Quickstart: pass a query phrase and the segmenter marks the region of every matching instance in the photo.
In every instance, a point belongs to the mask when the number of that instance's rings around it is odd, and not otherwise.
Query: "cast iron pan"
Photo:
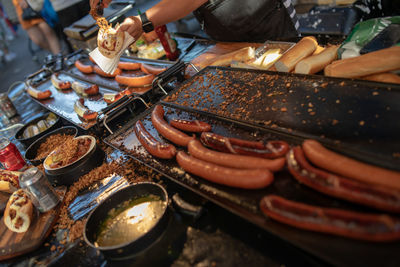
[[[131,185],[113,194],[107,198],[94,209],[90,214],[86,222],[84,230],[84,238],[87,244],[92,247],[101,251],[105,257],[115,260],[121,260],[131,258],[148,248],[158,240],[162,235],[168,223],[168,205],[166,204],[158,221],[147,233],[136,239],[124,244],[113,246],[103,247],[95,246],[95,242],[97,238],[97,233],[101,222],[102,222],[107,218],[109,211],[125,201],[138,198],[145,196],[152,195],[158,196],[164,202],[168,203],[168,196],[166,190],[161,186],[155,183],[145,182]]]
[[[29,138],[24,138],[23,135],[24,132],[27,127],[47,118],[50,113],[49,112],[45,114],[26,123],[23,127],[19,129],[15,135],[15,139],[22,143],[25,147],[27,147],[31,145],[34,141],[48,133],[56,129],[61,126],[61,120],[59,116],[57,116],[57,120],[56,121],[53,125],[42,132]]]
[[[64,134],[71,135],[74,137],[77,135],[78,131],[76,127],[70,126],[65,126],[53,131],[46,134],[42,136],[31,144],[27,149],[25,153],[25,159],[35,166],[39,165],[40,164],[44,161],[45,157],[41,159],[35,160],[36,155],[39,148],[41,144],[45,142],[48,137],[57,134]]]

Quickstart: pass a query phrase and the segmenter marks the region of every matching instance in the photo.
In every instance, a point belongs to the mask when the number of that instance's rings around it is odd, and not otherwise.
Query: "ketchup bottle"
[[[172,39],[167,29],[166,25],[162,25],[162,26],[157,27],[156,26],[155,31],[161,43],[162,44],[166,54],[166,57],[170,60],[174,62],[177,58],[178,60],[179,52],[176,46],[176,42]]]

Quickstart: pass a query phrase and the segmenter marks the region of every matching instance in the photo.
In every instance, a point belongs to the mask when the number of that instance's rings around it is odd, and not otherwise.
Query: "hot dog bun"
[[[286,52],[275,64],[277,71],[285,72],[289,72],[293,70],[298,62],[301,60],[314,53],[318,46],[318,44],[314,36],[308,36],[310,37],[305,37],[300,40],[297,44]]]
[[[329,64],[334,60],[337,58],[337,52],[338,46],[332,46],[325,49],[321,52],[319,54],[313,55],[304,59],[297,63],[295,69],[294,73],[309,74],[314,74],[322,70]]]
[[[229,66],[233,62],[231,61],[236,61],[243,62],[254,58],[255,56],[255,51],[253,47],[244,47],[244,48],[225,54],[218,56],[217,57],[210,60],[199,65],[200,68],[203,68],[207,66]]]
[[[392,47],[368,53],[357,57],[344,59],[332,62],[331,64],[326,67],[324,71],[326,76],[341,77],[348,78],[352,78],[366,76],[372,74],[386,72],[394,70],[400,69],[400,46],[394,46]]]
[[[121,50],[124,42],[124,34],[122,31],[118,31],[118,29],[119,25],[117,25],[116,29],[112,28],[105,29],[101,28],[99,30],[97,40],[98,44],[98,48],[101,54],[106,57],[108,58],[112,58],[116,57]]]
[[[386,72],[388,73],[382,73],[374,74],[362,77],[360,78],[362,79],[372,81],[382,82],[391,83],[395,83],[400,84],[400,76],[394,73]]]
[[[13,232],[22,233],[27,231],[31,223],[33,216],[33,205],[31,201],[25,192],[21,188],[13,193],[9,199],[4,214],[4,222],[7,228]]]
[[[19,177],[21,176],[22,172],[10,171],[4,170],[0,170],[0,191],[11,193],[15,191],[19,188]]]

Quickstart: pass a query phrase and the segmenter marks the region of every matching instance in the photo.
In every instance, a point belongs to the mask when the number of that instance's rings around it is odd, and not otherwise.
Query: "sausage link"
[[[113,78],[122,73],[122,71],[118,68],[111,74],[112,73],[107,73],[102,70],[101,68],[96,65],[95,67],[94,65],[94,69],[95,73],[103,77],[109,78]]]
[[[145,128],[141,121],[139,120],[138,120],[135,125],[135,133],[139,141],[148,152],[152,155],[159,158],[166,159],[170,159],[174,157],[176,153],[176,148],[171,144],[163,144],[155,139]]]
[[[98,94],[99,90],[99,89],[98,85],[92,84],[94,85],[86,85],[80,82],[76,81],[74,82],[73,82],[71,86],[74,91],[78,94],[84,96],[94,95]]]
[[[192,157],[182,151],[178,151],[176,158],[178,163],[185,171],[196,175],[212,182],[238,188],[251,189],[257,189],[266,187],[273,182],[273,175],[268,169],[234,169],[221,166]]]
[[[133,62],[126,62],[120,61],[118,64],[118,68],[122,70],[136,70],[140,69],[141,65],[141,63]]]
[[[29,85],[28,84],[26,89],[28,94],[33,97],[39,100],[43,100],[51,97],[52,93],[50,90],[40,91],[34,88]]]
[[[326,149],[322,144],[315,140],[304,140],[302,147],[307,158],[314,164],[319,167],[340,175],[367,183],[376,184],[400,190],[400,173],[364,163],[355,160]]]
[[[192,140],[196,137],[192,136],[189,136],[182,132],[174,128],[167,123],[164,119],[164,110],[162,106],[158,105],[156,105],[152,112],[151,117],[151,118],[153,125],[160,134],[167,139],[175,144],[182,146],[187,146],[190,140]]]
[[[288,200],[284,198],[274,195],[269,195],[261,199],[260,204],[260,208],[263,213],[273,219],[286,224],[302,229],[347,237],[357,239],[369,241],[380,242],[394,241],[400,239],[400,221],[393,217],[386,215],[370,214],[344,210],[339,209],[318,207]]]
[[[92,65],[87,65],[83,64],[80,60],[76,60],[75,63],[75,67],[81,72],[85,74],[90,74],[94,72],[94,69]]]
[[[239,154],[259,157],[268,158],[275,158],[284,156],[289,150],[289,146],[287,142],[283,141],[268,141],[266,145],[261,142],[250,141],[234,138],[230,138],[213,133],[209,132],[203,132],[201,135],[201,140],[203,144],[216,150],[224,152],[228,152],[234,154]]]
[[[51,81],[53,85],[56,89],[62,90],[66,90],[71,88],[71,82],[67,81],[64,81],[58,78],[58,74],[53,73],[51,77]]]
[[[267,159],[249,156],[242,155],[238,155],[210,150],[204,147],[201,142],[195,139],[190,141],[188,145],[188,150],[191,155],[196,158],[209,162],[228,167],[236,168],[241,169],[267,169],[274,172],[280,170],[284,167],[285,163],[285,157],[274,159]]]
[[[178,119],[174,119],[170,121],[170,125],[180,130],[188,132],[206,132],[211,131],[211,125],[205,122],[196,120],[188,120]]]
[[[364,205],[387,211],[400,213],[400,191],[376,185],[372,186],[368,184],[354,180],[338,176],[316,168],[310,165],[305,158],[304,153],[300,147],[294,147],[287,155],[288,168],[290,172],[299,182],[325,194],[329,195]]]
[[[157,75],[165,71],[168,68],[162,67],[161,68],[159,67],[151,66],[147,64],[142,63],[140,67],[141,70],[145,73],[150,74]]]
[[[120,84],[121,84],[133,87],[138,87],[147,85],[151,85],[155,77],[153,74],[147,74],[147,75],[136,77],[130,77],[121,75],[117,75],[115,78],[116,81]]]
[[[74,105],[74,110],[77,114],[80,117],[87,121],[93,120],[97,118],[98,114],[98,113],[87,108],[84,104],[84,99],[81,98],[77,100]]]

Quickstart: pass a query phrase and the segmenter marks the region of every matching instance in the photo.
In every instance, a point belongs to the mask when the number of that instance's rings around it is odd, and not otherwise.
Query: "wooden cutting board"
[[[34,213],[33,220],[27,232],[23,233],[16,233],[11,231],[5,226],[3,218],[3,214],[1,214],[0,223],[0,260],[3,260],[15,257],[32,251],[40,247],[45,240],[51,232],[56,222],[60,212],[61,204],[60,202],[56,207],[49,211],[45,213],[38,213],[35,207]],[[60,194],[60,195],[64,196],[66,189],[65,187],[61,190],[57,190]]]
[[[190,62],[193,64],[197,67],[199,67],[199,65],[204,65],[203,63],[210,61],[216,57],[221,55],[235,51],[248,46],[257,48],[258,47],[262,45],[262,43],[258,43],[238,42],[219,42],[205,51],[205,52],[194,59]],[[186,70],[186,75],[191,76],[196,73],[194,69],[189,65]]]

